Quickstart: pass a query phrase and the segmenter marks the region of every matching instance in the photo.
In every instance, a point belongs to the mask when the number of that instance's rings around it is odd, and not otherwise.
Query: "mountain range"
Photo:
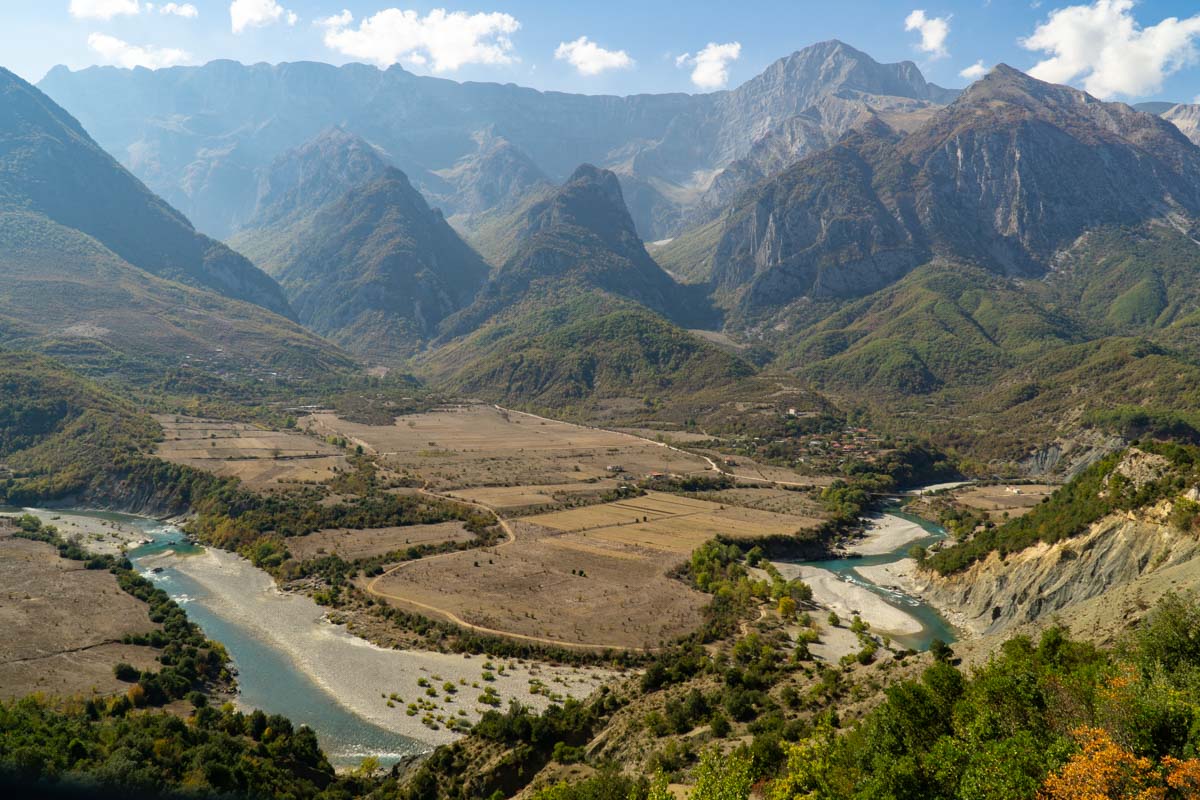
[[[1196,275],[1200,210],[1200,148],[1187,137],[1193,107],[1172,105],[1141,110],[1043,82],[1002,64],[959,94],[927,83],[913,64],[882,65],[842,43],[828,42],[797,52],[735,90],[707,95],[588,98],[482,84],[459,84],[359,66],[217,64],[157,71],[54,70],[42,85],[76,101],[135,168],[203,216],[218,207],[237,214],[210,223],[256,265],[190,229],[186,220],[100,151],[61,109],[37,123],[49,130],[70,129],[114,186],[136,186],[144,203],[250,275],[239,285],[190,261],[168,269],[88,220],[57,213],[50,219],[97,240],[138,275],[139,292],[160,279],[216,303],[248,300],[298,320],[329,359],[346,349],[365,363],[403,368],[448,392],[547,409],[582,409],[634,398],[703,398],[710,412],[766,384],[800,380],[843,406],[872,410],[896,429],[917,430],[993,458],[1016,459],[1029,441],[1048,442],[1094,423],[1096,407],[1129,404],[1141,395],[1192,410],[1187,387],[1200,373]],[[36,317],[8,314],[4,322],[14,342],[47,336]],[[47,161],[16,160],[13,195],[50,169]],[[132,112],[119,120],[102,115],[90,97],[109,91]],[[36,193],[25,188],[20,213],[33,213]],[[646,246],[646,230],[678,234]],[[286,87],[311,85],[303,97]]]
[[[431,209],[401,171],[387,165],[365,141],[337,129],[280,157],[264,177],[256,214],[232,241],[278,280],[301,321],[311,329],[374,362],[395,364],[411,354],[436,333],[443,319],[471,303],[490,272],[482,258],[460,239],[439,212]]]
[[[322,371],[351,365],[345,354],[293,322],[293,312],[278,285],[242,255],[196,231],[180,213],[160,199],[94,143],[78,122],[36,89],[8,71],[0,70],[0,271],[5,283],[0,299],[0,343],[58,354],[105,372],[153,373],[166,365],[210,364],[214,371]]]
[[[811,141],[797,137],[782,149],[790,159],[839,136],[864,113],[896,117],[950,101],[955,93],[927,83],[912,62],[885,65],[840,42],[825,42],[790,55],[736,89],[697,95],[588,96],[536,91],[511,85],[465,83],[414,75],[397,66],[382,70],[354,63],[340,67],[308,62],[246,66],[229,61],[151,71],[96,67],[74,72],[60,66],[50,71],[38,86],[79,118],[90,132],[134,173],[211,235],[226,238],[253,217],[260,176],[280,154],[304,144],[331,126],[341,126],[377,146],[450,216],[475,214],[502,201],[514,189],[526,189],[544,179],[561,182],[585,161],[613,170],[620,178],[634,219],[642,238],[658,239],[678,231],[694,209],[714,202],[703,198],[714,176],[738,159],[749,157],[757,141],[799,124],[812,128]]]

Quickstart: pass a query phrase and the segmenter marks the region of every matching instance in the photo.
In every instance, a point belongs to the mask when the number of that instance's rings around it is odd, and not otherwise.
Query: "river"
[[[130,549],[128,555],[135,568],[176,600],[209,637],[224,644],[238,672],[239,707],[281,714],[313,729],[332,764],[339,768],[353,767],[371,755],[387,766],[454,738],[447,730],[429,731],[400,709],[385,708],[379,689],[414,691],[420,674],[467,681],[478,678],[482,662],[468,656],[379,649],[323,620],[321,610],[307,598],[278,592],[269,576],[235,555],[190,545],[177,527],[152,519],[114,512],[47,510],[61,525],[70,520],[100,520],[137,531],[133,538],[149,540]],[[798,563],[825,570],[843,581],[863,587],[920,622],[921,632],[891,638],[912,649],[927,649],[932,638],[954,641],[955,631],[937,612],[916,598],[875,585],[855,572],[857,567],[894,562],[905,557],[913,544],[929,544],[947,535],[938,525],[897,511],[889,512],[921,525],[930,535],[884,554]],[[529,695],[530,678],[561,684],[559,691],[582,697],[613,675],[603,670],[581,670],[509,663],[507,674],[497,675],[493,687],[534,707],[549,704],[545,697]]]
[[[146,561],[159,562],[161,556],[173,552],[182,556],[199,554],[204,550],[188,543],[178,527],[143,517],[107,512],[55,510],[56,515],[86,517],[119,523],[142,532],[152,542],[129,549],[128,556],[135,568],[169,594],[203,630],[208,637],[224,644],[238,672],[239,707],[286,715],[294,722],[312,727],[332,765],[339,768],[354,767],[368,756],[376,756],[385,767],[409,756],[431,750],[430,745],[379,726],[345,707],[293,663],[290,657],[228,612],[224,603],[217,602],[210,591],[166,560],[155,573]]]
[[[910,550],[915,546],[929,546],[943,539],[948,535],[946,530],[935,523],[892,507],[885,510],[885,514],[916,524],[929,534],[925,537],[907,540],[895,548],[885,553],[822,560],[791,562],[798,566],[825,570],[844,582],[867,590],[878,596],[891,607],[915,619],[921,626],[920,632],[890,634],[893,641],[915,650],[927,650],[934,638],[950,643],[958,639],[956,630],[944,617],[921,599],[897,590],[877,585],[858,572],[859,568],[893,563],[909,557]]]

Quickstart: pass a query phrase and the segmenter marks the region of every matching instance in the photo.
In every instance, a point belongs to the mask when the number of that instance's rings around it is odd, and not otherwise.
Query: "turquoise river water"
[[[220,611],[221,607],[202,586],[168,564],[155,573],[146,561],[172,550],[181,555],[200,551],[186,540],[179,528],[153,519],[117,513],[76,510],[54,510],[55,514],[98,518],[121,523],[141,531],[150,542],[131,549],[127,555],[136,568],[180,603],[208,637],[224,643],[237,669],[241,706],[282,714],[313,729],[335,767],[355,766],[366,756],[376,756],[385,766],[430,748],[424,743],[385,729],[350,711],[293,664],[288,655]],[[917,598],[876,585],[858,576],[855,567],[892,562],[905,557],[913,541],[889,554],[802,563],[828,570],[842,579],[862,585],[920,621],[924,629],[918,635],[893,637],[896,641],[914,649],[926,649],[935,637],[948,642],[956,640],[954,630],[938,613]],[[935,524],[898,511],[888,511],[921,525],[930,535],[914,544],[932,544],[947,534]]]
[[[289,656],[233,620],[224,616],[204,588],[168,564],[156,573],[145,565],[146,560],[172,550],[182,555],[199,551],[199,547],[189,544],[178,527],[152,519],[119,513],[55,509],[54,514],[90,517],[119,522],[142,531],[151,542],[129,550],[128,557],[138,571],[154,582],[180,604],[209,638],[219,641],[225,646],[238,672],[239,702],[241,706],[285,715],[298,724],[305,724],[313,729],[332,764],[340,768],[356,766],[367,756],[376,756],[385,767],[407,757],[431,749],[429,745],[380,727],[346,708],[293,664]]]
[[[948,643],[956,641],[957,634],[953,626],[944,619],[937,611],[920,599],[899,591],[880,586],[862,577],[855,569],[862,567],[893,563],[908,557],[909,551],[915,546],[929,546],[945,538],[948,534],[944,528],[928,520],[902,511],[897,507],[885,509],[887,513],[917,524],[928,533],[927,537],[906,543],[892,551],[885,554],[823,560],[796,562],[808,566],[817,567],[833,573],[840,579],[865,588],[882,597],[887,603],[917,619],[923,625],[920,634],[891,636],[894,641],[915,650],[927,650],[935,638]]]

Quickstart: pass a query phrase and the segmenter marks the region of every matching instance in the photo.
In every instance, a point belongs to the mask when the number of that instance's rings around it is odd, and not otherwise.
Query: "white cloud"
[[[1169,17],[1150,27],[1142,27],[1133,16],[1134,0],[1098,0],[1090,5],[1070,6],[1056,10],[1020,44],[1027,49],[1050,54],[1028,71],[1035,78],[1058,83],[1080,81],[1087,91],[1101,98],[1123,95],[1135,97],[1157,92],[1167,76],[1198,60],[1197,41],[1200,36],[1200,14],[1184,19]]]
[[[324,38],[326,46],[343,54],[387,66],[402,61],[420,65],[429,64],[434,72],[453,71],[466,64],[507,64],[516,60],[510,35],[520,29],[520,22],[506,13],[483,13],[449,12],[435,8],[422,18],[417,11],[389,8],[361,21],[357,29],[350,27],[354,18],[348,10],[319,22],[327,29]]]
[[[230,5],[231,28],[234,34],[239,34],[249,28],[267,26],[285,20],[288,25],[294,25],[298,19],[294,12],[286,9],[275,0],[233,0]]]
[[[191,19],[197,18],[199,14],[198,10],[195,5],[188,3],[177,4],[172,2],[161,6],[159,10],[160,14],[169,15],[174,15]]]
[[[108,20],[119,15],[137,15],[140,10],[138,0],[71,0],[68,8],[70,15],[78,19],[95,19]]]
[[[988,70],[981,59],[960,71],[959,75],[964,78],[973,81],[980,79],[987,74]]]
[[[126,68],[131,68],[139,66],[154,69],[191,62],[192,58],[190,54],[183,50],[171,48],[145,47],[129,44],[115,37],[100,33],[92,33],[88,38],[88,46],[107,63]]]
[[[581,36],[576,41],[560,43],[555,51],[555,59],[569,61],[582,75],[593,76],[610,69],[625,69],[633,66],[635,62],[624,50],[611,51],[603,48],[591,41],[585,36]]]
[[[739,42],[721,44],[711,43],[694,55],[684,53],[675,59],[676,67],[693,66],[691,77],[693,84],[702,89],[713,90],[724,87],[728,82],[728,65],[739,58],[741,46]]]
[[[354,18],[352,13],[344,8],[340,14],[314,20],[313,24],[317,26],[332,28],[345,28],[352,24]]]
[[[159,13],[163,15],[173,15],[191,19],[198,17],[198,9],[192,3],[185,3],[179,4],[171,2],[163,5],[159,6]],[[147,9],[153,8],[148,4]]]
[[[917,45],[918,49],[928,54],[934,59],[946,57],[948,53],[946,43],[950,30],[950,17],[929,17],[924,10],[918,9],[913,11],[905,18],[905,31],[919,31],[921,40]]]

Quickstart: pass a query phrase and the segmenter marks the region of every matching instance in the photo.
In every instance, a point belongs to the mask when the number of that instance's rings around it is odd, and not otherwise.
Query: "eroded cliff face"
[[[997,553],[959,573],[944,577],[927,572],[917,572],[913,588],[957,625],[972,634],[995,634],[1021,624],[1044,620],[1058,612],[1069,617],[1072,606],[1192,561],[1200,573],[1200,541],[1194,533],[1180,531],[1167,522],[1173,505],[1166,501],[1134,513],[1113,514],[1092,525],[1085,534],[1050,545],[1040,544],[1002,559]]]

